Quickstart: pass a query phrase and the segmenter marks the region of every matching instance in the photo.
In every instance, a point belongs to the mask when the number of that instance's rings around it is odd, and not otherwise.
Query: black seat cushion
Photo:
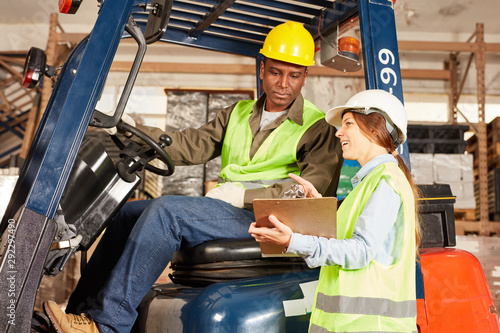
[[[183,248],[175,253],[172,259],[171,264],[172,272],[169,276],[174,283],[191,286],[205,286],[212,283],[236,279],[263,276],[301,271],[309,269],[303,260],[298,257],[282,257],[262,258],[259,244],[252,238],[249,239],[223,239],[206,242],[191,248]]]

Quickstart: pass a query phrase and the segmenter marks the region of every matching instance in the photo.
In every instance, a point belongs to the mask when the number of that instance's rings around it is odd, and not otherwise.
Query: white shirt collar
[[[372,159],[361,168],[355,175],[351,180],[354,189],[362,180],[365,177],[377,167],[382,164],[387,163],[398,163],[396,159],[393,155],[389,154],[383,154],[377,156]]]

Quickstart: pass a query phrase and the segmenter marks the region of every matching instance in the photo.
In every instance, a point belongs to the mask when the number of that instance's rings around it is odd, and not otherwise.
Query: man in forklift
[[[254,218],[252,203],[253,198],[282,197],[296,182],[288,177],[288,173],[299,175],[311,182],[323,195],[332,195],[337,185],[343,160],[340,144],[335,135],[335,129],[327,124],[324,113],[302,97],[301,91],[308,73],[307,66],[314,64],[314,39],[300,23],[286,21],[270,31],[260,52],[265,56],[259,70],[264,92],[258,100],[241,101],[218,112],[215,119],[197,129],[190,128],[170,134],[173,144],[166,149],[176,165],[187,165],[204,163],[220,155],[222,159],[219,184],[204,197],[167,196],[148,201],[133,201],[124,205],[108,226],[73,294],[64,313],[56,303],[49,301],[44,303],[44,310],[58,332],[129,332],[137,316],[137,307],[170,261],[174,253],[182,246],[191,247],[210,240],[228,238],[249,238],[248,229]],[[160,138],[161,130],[139,126],[154,139]]]

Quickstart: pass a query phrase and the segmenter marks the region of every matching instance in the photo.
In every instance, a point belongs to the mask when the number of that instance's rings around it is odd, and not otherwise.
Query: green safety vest
[[[304,133],[315,123],[325,117],[324,113],[308,101],[304,99],[303,125],[297,124],[288,118],[267,137],[251,159],[250,154],[253,138],[249,123],[249,119],[253,112],[254,101],[241,101],[237,103],[230,116],[224,139],[221,155],[221,171],[219,177],[219,184],[228,181],[240,183],[247,188],[262,188],[278,182],[282,182],[289,178],[288,173],[300,174],[296,154],[298,144]]]
[[[386,266],[373,259],[366,268],[352,270],[344,269],[339,266],[322,266],[320,273],[319,282],[316,292],[316,297],[310,320],[310,332],[417,332],[416,323],[417,312],[416,307],[415,258],[415,210],[413,192],[403,172],[395,163],[386,163],[375,168],[346,198],[339,209],[337,215],[338,224],[337,229],[337,239],[344,239],[351,238],[357,220],[368,200],[382,179],[385,179],[388,183],[400,196],[404,205],[404,216],[397,216],[404,219],[404,228],[397,237],[403,237],[403,243],[401,257],[392,265]]]

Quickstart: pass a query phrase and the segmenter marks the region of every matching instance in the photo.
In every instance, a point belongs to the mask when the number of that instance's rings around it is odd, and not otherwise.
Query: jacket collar
[[[292,103],[287,114],[288,118],[297,124],[303,126],[303,118],[304,98],[300,92],[297,97]],[[259,120],[263,110],[266,99],[266,95],[267,94],[263,93],[256,102],[253,108],[253,116],[258,116]]]

